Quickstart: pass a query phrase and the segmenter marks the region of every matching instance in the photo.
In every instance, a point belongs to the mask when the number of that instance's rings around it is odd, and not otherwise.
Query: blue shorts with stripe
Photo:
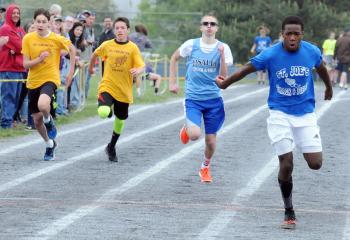
[[[206,100],[200,100],[202,101],[197,100],[185,99],[185,112],[187,124],[190,127],[191,123],[201,127],[202,117],[203,117],[205,132],[207,134],[216,134],[222,126],[224,122],[225,116],[224,106],[222,98],[218,98]]]

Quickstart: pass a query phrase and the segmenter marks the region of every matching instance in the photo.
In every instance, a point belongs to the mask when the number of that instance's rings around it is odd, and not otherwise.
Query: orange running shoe
[[[285,217],[283,223],[281,224],[281,228],[286,229],[295,229],[296,227],[296,219],[294,210],[286,210],[285,213]]]
[[[187,134],[185,126],[184,125],[181,129],[179,134],[181,142],[184,144],[187,144],[189,141],[189,136]]]
[[[199,175],[201,179],[201,182],[212,182],[212,177],[210,173],[210,168],[208,167],[204,167],[206,168],[201,168],[199,172]]]

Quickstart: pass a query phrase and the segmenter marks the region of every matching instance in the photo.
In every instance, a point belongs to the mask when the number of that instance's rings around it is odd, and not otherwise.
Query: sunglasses
[[[203,27],[204,26],[209,26],[207,25],[214,26],[218,26],[218,23],[214,22],[202,22]]]

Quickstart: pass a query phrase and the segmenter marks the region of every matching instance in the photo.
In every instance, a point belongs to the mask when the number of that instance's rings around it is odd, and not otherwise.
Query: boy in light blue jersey
[[[227,88],[231,84],[240,80],[250,73],[263,69],[267,69],[269,73],[270,89],[268,103],[270,115],[267,121],[267,129],[272,144],[278,156],[280,165],[278,179],[284,203],[285,211],[285,216],[284,221],[281,227],[286,229],[295,228],[296,224],[296,220],[292,202],[292,193],[293,183],[292,179],[293,163],[293,149],[295,144],[301,151],[310,168],[316,170],[320,169],[322,165],[322,144],[316,117],[314,112],[315,104],[314,85],[312,75],[312,70],[314,67],[326,86],[324,100],[330,100],[333,94],[330,80],[319,49],[310,43],[302,41],[304,25],[301,19],[296,16],[290,16],[285,19],[282,24],[282,28],[283,42],[278,43],[253,58],[245,65],[231,76],[227,78],[220,76],[216,77],[216,82],[219,87],[223,89]]]
[[[211,182],[212,178],[210,172],[210,162],[214,153],[216,145],[216,134],[221,127],[224,121],[225,115],[223,102],[220,90],[216,84],[215,79],[218,74],[227,75],[227,65],[233,64],[233,59],[231,51],[227,44],[221,42],[216,39],[215,35],[218,30],[218,22],[217,18],[211,15],[202,16],[200,29],[203,37],[195,39],[191,39],[182,44],[173,54],[170,61],[170,69],[169,90],[174,93],[178,93],[178,86],[175,79],[176,65],[181,56],[187,58],[186,68],[187,68],[185,80],[185,107],[186,123],[180,132],[180,139],[185,144],[190,140],[195,141],[200,137],[201,131],[201,123],[203,117],[205,132],[205,140],[206,144],[205,148],[204,159],[199,173],[202,182]]]
[[[252,51],[250,52],[257,55],[259,54],[264,50],[271,46],[271,44],[272,42],[270,37],[266,35],[268,31],[267,27],[263,26],[260,26],[259,29],[259,36],[256,36],[254,39],[254,43],[250,51]],[[264,69],[260,70],[262,71],[257,71],[257,76],[258,84],[260,84],[260,83],[264,85],[266,80],[266,70]]]

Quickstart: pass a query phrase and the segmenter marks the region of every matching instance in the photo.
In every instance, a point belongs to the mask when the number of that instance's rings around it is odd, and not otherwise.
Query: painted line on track
[[[95,123],[90,124],[80,127],[73,128],[68,130],[60,131],[59,130],[57,138],[60,138],[67,135],[79,132],[83,132],[89,129],[98,127],[105,124],[112,122],[113,122],[113,119],[109,119],[105,120],[99,119],[99,121]],[[15,152],[15,151],[37,144],[42,144],[43,142],[42,138],[37,138],[37,139],[7,147],[6,149],[0,150],[0,156]],[[134,110],[134,109],[131,110],[129,114],[132,115],[142,112],[143,112],[150,109],[162,107],[166,105],[176,104],[180,103],[184,100],[182,99],[179,99],[175,100],[162,103],[152,104],[145,106],[139,107]],[[234,90],[245,86],[247,85],[239,85],[231,87],[230,86],[229,90]]]
[[[75,163],[79,161],[98,154],[104,150],[105,145],[93,149],[89,151],[70,158],[65,161],[54,163],[53,165],[40,169],[21,177],[0,185],[0,192],[3,192],[36,178],[51,172]],[[137,138],[141,137],[145,135],[172,125],[184,119],[184,116],[181,116],[159,125],[121,138],[118,144],[122,144],[130,142]],[[259,90],[244,94],[244,95],[227,100],[233,102],[247,98],[260,93],[264,91],[264,89],[259,89]]]
[[[71,213],[55,221],[49,226],[41,231],[37,233],[37,236],[30,239],[42,240],[51,238],[55,236],[72,224],[82,218],[90,214],[94,211],[99,208],[99,203],[112,200],[117,196],[122,194],[127,191],[139,185],[146,180],[155,175],[159,173],[173,163],[178,161],[182,159],[186,156],[190,154],[195,150],[200,149],[204,145],[204,141],[203,139],[183,149],[178,153],[166,159],[162,160],[150,168],[146,171],[141,173],[130,179],[120,186],[119,186],[108,191],[95,201],[88,205],[83,206]],[[230,124],[224,127],[218,134],[219,135],[223,134],[230,131],[235,128],[245,123],[264,110],[267,110],[267,106],[263,105],[251,111],[242,117]]]
[[[238,204],[243,201],[249,199],[260,187],[270,176],[278,167],[278,157],[274,156],[247,184],[245,187],[240,189],[237,194],[232,201],[232,204]],[[220,233],[222,232],[237,213],[237,211],[220,211],[217,215],[200,234],[197,239],[202,239],[211,240],[218,239]],[[334,103],[339,102],[337,101],[345,92],[339,92],[334,99],[335,100],[325,102],[324,104],[316,114],[319,120],[324,114]]]

